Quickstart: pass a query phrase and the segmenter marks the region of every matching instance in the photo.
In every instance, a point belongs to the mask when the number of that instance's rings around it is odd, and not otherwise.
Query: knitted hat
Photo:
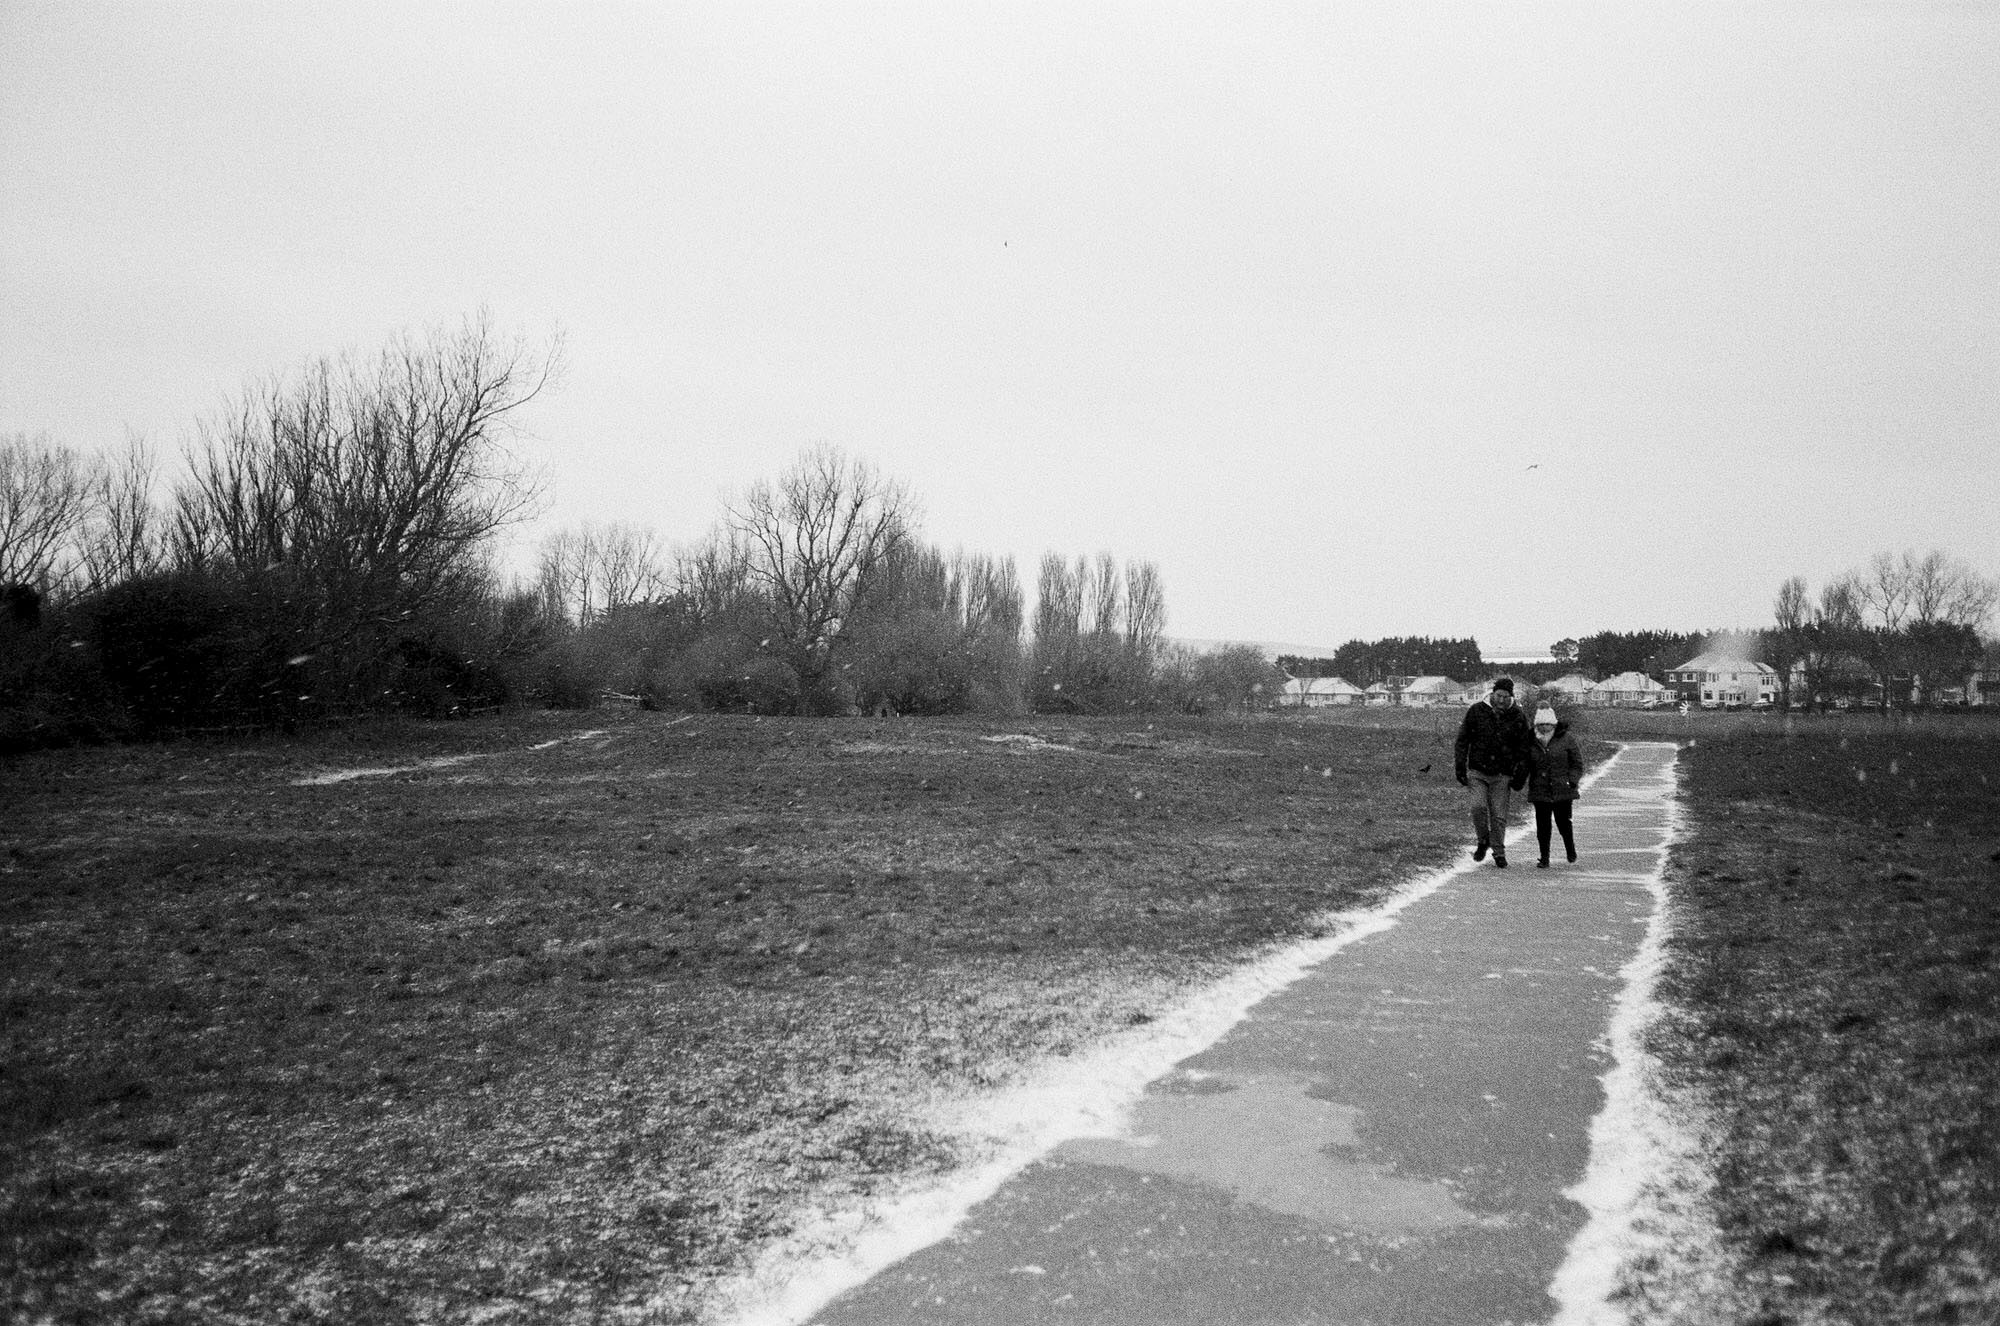
[[[1511,694],[1515,690],[1513,679],[1506,677],[1500,677],[1492,683],[1492,689],[1496,691],[1505,691]]]
[[[1545,724],[1553,726],[1558,722],[1557,716],[1553,709],[1544,705],[1535,712],[1533,723],[1536,727]]]

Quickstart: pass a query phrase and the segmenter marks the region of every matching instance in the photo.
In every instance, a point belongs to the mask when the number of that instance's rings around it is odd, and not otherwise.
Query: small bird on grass
[[[1429,773],[1433,765],[1427,763],[1418,770],[1419,773]]]

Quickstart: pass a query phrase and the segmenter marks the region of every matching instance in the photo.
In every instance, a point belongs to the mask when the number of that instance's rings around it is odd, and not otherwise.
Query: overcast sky
[[[246,380],[485,308],[502,329],[566,339],[567,376],[532,412],[519,450],[550,476],[539,532],[589,519],[634,521],[687,541],[713,524],[722,492],[783,469],[805,444],[831,441],[909,483],[932,542],[1015,556],[1026,582],[1046,549],[1157,562],[1174,635],[1327,645],[1386,634],[1475,635],[1490,653],[1603,629],[1756,626],[1788,574],[1819,582],[1882,549],[1941,548],[2000,575],[2000,9],[1987,4],[1631,5],[756,5],[0,4],[0,427],[96,449],[140,433],[167,452]]]

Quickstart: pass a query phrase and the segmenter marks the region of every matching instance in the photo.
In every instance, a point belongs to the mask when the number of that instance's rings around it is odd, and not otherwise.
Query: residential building
[[[1680,700],[1697,703],[1705,707],[1721,707],[1775,702],[1778,696],[1778,676],[1768,664],[1712,651],[1696,656],[1669,670],[1665,681]]]
[[[1406,706],[1424,708],[1463,703],[1467,687],[1446,676],[1424,676],[1410,679],[1400,692],[1398,703]]]
[[[1339,677],[1290,678],[1279,692],[1278,703],[1281,707],[1317,708],[1348,705],[1358,705],[1364,702],[1365,692]]]
[[[1611,707],[1640,708],[1674,703],[1678,698],[1676,690],[1659,682],[1642,672],[1630,671],[1595,683],[1586,695],[1585,703],[1592,707]]]
[[[1586,698],[1597,683],[1580,673],[1571,673],[1547,683],[1540,688],[1541,692],[1552,693],[1551,698],[1572,704],[1582,704],[1587,702]]]
[[[1371,685],[1365,691],[1365,704],[1372,706],[1399,705],[1402,689],[1415,678],[1404,676],[1389,676]]]

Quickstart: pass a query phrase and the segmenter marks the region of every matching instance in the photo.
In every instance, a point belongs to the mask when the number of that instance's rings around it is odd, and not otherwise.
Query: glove
[[[1520,792],[1525,786],[1527,781],[1525,777],[1517,777],[1510,780],[1509,787],[1512,792]]]
[[[1469,780],[1466,774],[1462,770],[1456,774],[1456,780],[1460,785],[1469,787]]]

